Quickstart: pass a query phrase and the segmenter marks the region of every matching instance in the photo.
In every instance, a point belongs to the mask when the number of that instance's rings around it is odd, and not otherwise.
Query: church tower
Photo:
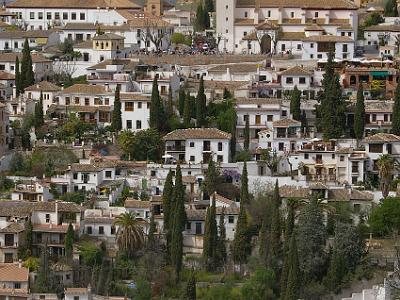
[[[153,15],[157,16],[161,16],[163,13],[163,0],[147,0],[147,3],[146,12]]]

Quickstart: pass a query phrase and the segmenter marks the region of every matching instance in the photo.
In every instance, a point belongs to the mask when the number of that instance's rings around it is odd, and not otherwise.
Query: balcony
[[[181,145],[169,145],[171,146],[166,146],[166,151],[173,152],[185,152],[185,146]]]
[[[336,181],[336,175],[331,174],[329,175],[323,175],[309,174],[307,175],[306,176],[306,181],[321,181],[325,182],[330,181]]]
[[[19,244],[18,246],[18,242],[15,242],[5,241],[5,243],[0,243],[0,248],[18,248]]]

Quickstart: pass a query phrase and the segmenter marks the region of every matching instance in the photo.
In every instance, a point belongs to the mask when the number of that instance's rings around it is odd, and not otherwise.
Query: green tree
[[[184,113],[184,109],[185,105],[186,95],[185,91],[183,87],[182,86],[179,90],[178,99],[178,110],[181,117],[182,117]]]
[[[210,198],[216,190],[219,183],[219,178],[220,174],[219,170],[212,159],[210,159],[208,165],[208,167],[206,171],[205,178],[203,184],[204,190],[208,195]]]
[[[225,219],[225,215],[224,208],[222,208],[222,209],[219,220],[218,229],[218,239],[217,250],[217,254],[219,258],[219,263],[222,267],[223,266],[227,260],[226,238]]]
[[[185,192],[182,180],[182,174],[181,169],[179,164],[176,169],[175,181],[174,198],[174,205],[173,212],[170,214],[174,216],[172,223],[171,245],[170,254],[171,256],[170,261],[172,266],[175,272],[175,278],[178,282],[180,273],[182,267],[183,247],[183,238],[182,231],[184,230],[186,222],[186,214],[184,204]]]
[[[21,91],[21,76],[20,67],[19,58],[20,57],[16,56],[15,67],[15,84],[17,95],[18,97]]]
[[[162,105],[161,98],[159,94],[157,77],[155,77],[153,81],[150,110],[150,127],[154,129],[159,130],[161,127],[161,122],[163,122],[164,121],[159,118],[162,117]]]
[[[393,110],[392,127],[392,133],[396,135],[400,135],[400,85],[397,85],[395,92],[394,98],[394,102],[392,112]]]
[[[319,110],[320,114],[320,121],[324,139],[340,138],[344,132],[345,120],[345,115],[346,105],[342,97],[342,93],[338,75],[335,73],[334,66],[334,52],[328,52],[328,61],[325,67],[325,72],[322,83],[323,87],[323,92],[321,98],[321,102]]]
[[[215,11],[214,4],[213,0],[204,0],[204,10],[208,13],[213,12]]]
[[[71,223],[69,223],[65,239],[65,254],[68,260],[70,260],[72,259],[72,255],[74,238],[74,231],[73,227]]]
[[[322,213],[317,203],[317,199],[312,198],[308,204],[306,205],[299,218],[297,240],[300,269],[304,275],[305,282],[308,282],[314,279],[317,280],[322,277],[323,267],[325,263],[325,252],[324,252],[326,237],[326,232]]]
[[[243,167],[241,178],[240,200],[241,205],[242,204],[245,205],[249,204],[250,199],[248,185],[248,178],[247,163],[245,160]]]
[[[301,120],[301,107],[300,109],[301,103],[301,91],[295,86],[290,96],[290,113],[291,113],[294,120],[302,121]]]
[[[204,23],[205,15],[204,17],[205,13],[204,8],[202,2],[199,2],[198,6],[197,6],[195,24],[195,30],[198,31],[203,31],[206,27]]]
[[[345,259],[339,252],[336,248],[335,248],[332,255],[326,277],[324,279],[324,285],[331,291],[338,293],[340,292],[344,279],[344,278],[347,273],[347,269],[345,263]]]
[[[269,233],[270,235],[268,222],[265,217],[262,221],[261,226],[259,233],[259,254],[262,261],[265,266],[269,265],[268,264],[269,246]]]
[[[301,129],[303,134],[307,134],[308,130],[308,122],[305,110],[302,111],[301,124]]]
[[[206,107],[206,96],[204,92],[204,84],[203,75],[200,79],[199,88],[196,99],[196,123],[197,127],[202,127],[206,125],[206,112],[207,114]]]
[[[156,225],[154,218],[154,214],[151,214],[149,230],[147,240],[147,247],[150,249],[154,249],[156,245],[156,237],[155,235],[157,230]]]
[[[32,254],[33,240],[33,228],[32,223],[30,219],[30,217],[26,224],[26,248],[30,255]]]
[[[174,101],[173,97],[172,88],[170,84],[168,91],[168,96],[166,108],[166,114],[169,120],[170,119],[174,116]]]
[[[250,278],[244,284],[241,290],[241,294],[243,299],[266,300],[273,300],[277,299],[276,295],[275,295],[273,290],[274,286],[275,278],[274,272],[268,269],[262,268],[264,267],[259,267]]]
[[[232,95],[230,91],[225,87],[223,91],[223,99],[228,99],[232,98]]]
[[[280,280],[281,292],[283,296],[284,294],[285,289],[286,291],[288,275],[290,268],[290,258],[289,254],[291,238],[293,233],[294,227],[294,221],[295,217],[294,214],[295,200],[291,199],[288,199],[287,204],[287,210],[288,208],[287,214],[285,230],[284,250],[284,255],[282,271]]]
[[[400,198],[396,197],[388,197],[376,207],[372,209],[368,219],[368,223],[372,231],[375,235],[382,236],[388,235],[394,232],[397,234],[400,230],[400,218],[398,217],[400,214]]]
[[[391,185],[394,170],[398,167],[398,163],[394,157],[389,154],[384,154],[380,156],[376,162],[379,171],[380,185],[380,186],[382,193],[383,198],[387,198],[389,193],[390,183]]]
[[[165,181],[162,198],[163,198],[163,210],[164,230],[167,232],[171,230],[170,223],[171,225],[170,220],[172,220],[171,215],[171,211],[173,207],[174,186],[173,183],[173,175],[172,170],[169,170],[168,174]]]
[[[113,131],[116,132],[120,131],[122,128],[121,106],[120,95],[120,85],[117,85],[115,92],[114,106],[112,114],[111,126]]]
[[[269,266],[275,270],[278,266],[278,261],[280,260],[281,244],[281,236],[280,213],[280,209],[281,201],[279,193],[278,179],[276,181],[274,192],[272,200],[271,211],[271,225],[269,237],[269,250],[270,252],[268,256]]]
[[[41,90],[39,101],[35,104],[34,115],[34,124],[36,131],[44,125],[44,121],[43,102],[43,94]]]
[[[364,93],[363,88],[361,83],[357,93],[357,99],[355,111],[354,126],[354,130],[355,136],[358,140],[362,139],[364,135],[365,121],[365,110]]]
[[[22,52],[21,69],[20,77],[21,83],[21,92],[27,87],[33,85],[35,80],[33,70],[31,52],[28,41],[26,37],[24,44]]]
[[[161,137],[160,133],[156,130],[151,128],[151,129],[137,131],[135,133],[128,130],[124,130],[119,134],[117,142],[127,158],[130,160],[134,160],[143,161],[147,160],[154,161],[159,161],[161,157],[162,145]]]
[[[296,241],[296,237],[293,233],[290,242],[289,253],[288,257],[289,261],[288,265],[289,267],[287,282],[287,286],[285,290],[285,295],[284,300],[296,300],[299,298],[300,280],[300,274],[299,261],[297,245]]]
[[[183,119],[183,123],[184,127],[189,128],[191,127],[191,101],[190,96],[191,98],[189,91],[186,96],[184,104]]]
[[[129,257],[133,257],[137,250],[141,248],[144,244],[144,235],[141,226],[135,216],[132,212],[125,212],[117,217],[114,222],[114,225],[118,226],[117,237],[117,242],[119,249]]]
[[[248,234],[248,219],[246,211],[243,203],[241,203],[240,210],[237,223],[233,242],[232,247],[232,254],[234,262],[239,265],[241,270],[242,264],[246,263],[249,255],[250,255],[251,249],[250,238]]]
[[[247,151],[249,150],[250,142],[250,131],[249,120],[249,116],[248,114],[245,121],[244,136],[244,150]]]
[[[36,292],[41,293],[48,293],[55,292],[55,287],[53,277],[54,279],[54,276],[51,271],[49,259],[49,255],[47,246],[47,242],[45,242],[45,244],[42,249],[40,258],[40,262],[35,283],[33,290]]]
[[[397,17],[399,16],[398,11],[398,5],[396,0],[387,0],[384,10],[384,13],[385,17]]]
[[[196,282],[195,273],[193,269],[192,270],[189,279],[186,286],[186,299],[189,300],[196,300]]]
[[[205,267],[208,271],[214,271],[217,266],[217,253],[218,235],[218,231],[216,219],[216,211],[215,194],[212,200],[212,205],[207,209],[207,213],[205,223],[205,230],[203,242],[203,260]]]

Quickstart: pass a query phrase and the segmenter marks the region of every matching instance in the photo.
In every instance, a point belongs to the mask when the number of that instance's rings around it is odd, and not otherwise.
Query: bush
[[[243,151],[238,152],[235,157],[235,160],[238,162],[248,161],[252,160],[252,153],[251,155],[250,151],[243,150]]]
[[[369,217],[368,222],[371,228],[371,230],[375,235],[382,236],[387,235],[393,232],[393,231],[398,232],[400,229],[400,198],[394,197],[389,197],[372,210]]]

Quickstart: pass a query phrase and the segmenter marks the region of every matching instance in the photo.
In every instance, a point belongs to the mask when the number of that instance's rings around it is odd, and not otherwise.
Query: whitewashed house
[[[150,96],[138,93],[121,93],[120,96],[121,104],[121,108],[122,128],[125,130],[130,130],[135,131],[149,128],[150,110]]]

